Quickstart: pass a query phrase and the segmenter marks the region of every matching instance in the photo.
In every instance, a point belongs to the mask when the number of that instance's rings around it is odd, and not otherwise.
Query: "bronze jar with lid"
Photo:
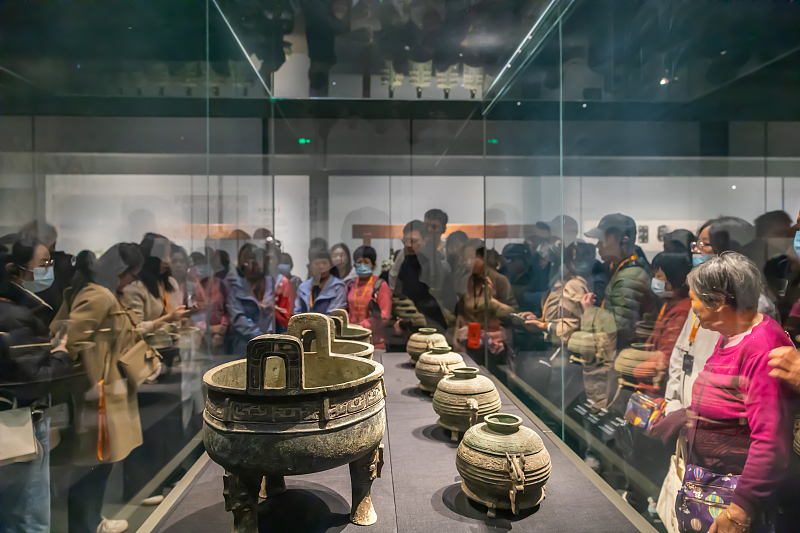
[[[497,413],[486,415],[485,422],[473,426],[466,433],[457,450],[456,467],[462,479],[462,489],[469,498],[487,506],[489,516],[494,518],[496,509],[511,509],[515,515],[521,510],[539,505],[545,496],[545,485],[551,473],[551,459],[540,436],[531,429],[523,427],[521,418],[514,415]]]
[[[446,339],[443,335],[439,333],[433,328],[426,328],[422,327],[418,332],[411,335],[407,343],[407,351],[414,365],[422,354],[437,346],[441,347],[448,346]]]
[[[433,409],[440,417],[437,423],[444,428],[451,431],[452,440],[456,440],[473,425],[482,421],[486,415],[498,412],[501,406],[499,394],[493,382],[485,376],[478,375],[478,369],[473,367],[454,368],[451,375],[444,377],[438,384],[433,399]]]
[[[455,352],[452,352],[449,346],[436,346],[421,355],[416,364],[415,373],[420,382],[419,387],[423,390],[429,392],[435,392],[437,386],[439,381],[451,373],[453,369],[467,367],[461,355]]]

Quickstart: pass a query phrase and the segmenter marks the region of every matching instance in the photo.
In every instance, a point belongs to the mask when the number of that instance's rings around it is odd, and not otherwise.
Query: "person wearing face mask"
[[[354,251],[355,269],[358,277],[348,284],[346,290],[348,306],[349,321],[372,330],[372,342],[376,349],[385,349],[385,338],[384,327],[391,317],[391,290],[386,282],[374,274],[377,257],[375,249],[369,246],[360,246]]]
[[[215,276],[211,264],[204,256],[200,255],[192,268],[192,274],[196,282],[193,289],[193,301],[198,313],[192,316],[197,327],[203,332],[208,331],[208,339],[213,354],[223,354],[224,339],[229,327],[229,317],[227,309],[227,300],[228,290],[221,280]]]
[[[652,333],[647,342],[648,349],[652,354],[649,359],[639,364],[633,371],[634,378],[638,380],[640,385],[636,390],[642,390],[660,397],[663,393],[666,382],[664,378],[674,347],[691,309],[691,302],[685,280],[692,268],[687,254],[662,252],[653,259],[654,276],[651,281],[651,286],[655,295],[663,301]]]
[[[294,314],[311,312],[328,314],[333,310],[346,308],[347,302],[344,283],[331,275],[332,262],[329,251],[322,249],[313,249],[310,254],[310,264],[311,278],[302,282],[298,288],[294,306]]]
[[[8,279],[8,290],[13,292],[19,290],[19,294],[13,295],[12,299],[32,310],[39,320],[45,324],[49,324],[54,310],[36,294],[49,288],[53,282],[54,276],[49,250],[44,245],[33,239],[17,240],[13,245],[9,261],[5,268]]]
[[[264,250],[250,243],[246,243],[240,249],[238,255],[238,269],[230,275],[230,288],[227,305],[230,316],[230,326],[228,342],[229,354],[244,355],[249,341],[258,336],[275,332],[275,310],[273,278],[266,273],[266,254]]]
[[[46,248],[35,240],[24,239],[14,243],[10,256],[4,247],[0,246],[0,380],[3,401],[0,405],[0,411],[10,407],[30,410],[30,418],[38,450],[37,456],[29,460],[0,466],[0,531],[14,531],[40,533],[50,533],[50,418],[46,410],[51,404],[49,390],[42,384],[72,372],[74,366],[70,357],[62,352],[51,352],[49,341],[49,330],[41,317],[51,316],[49,306],[22,285],[36,290],[36,279],[47,279],[42,274],[35,275],[35,269],[43,268],[49,258]]]
[[[296,295],[296,292],[303,280],[298,276],[297,276],[292,273],[293,265],[293,260],[290,254],[283,252],[280,257],[280,263],[278,266],[279,273],[288,279],[289,279],[293,288],[293,296],[292,300],[293,302]]]
[[[136,334],[132,315],[119,300],[127,287],[138,278],[144,263],[139,245],[121,242],[110,249],[97,261],[91,251],[83,251],[76,257],[75,272],[70,287],[65,291],[63,303],[50,328],[52,337],[60,336],[63,322],[66,326],[66,348],[69,354],[80,353],[81,363],[87,372],[90,384],[98,384],[84,394],[73,396],[75,416],[72,460],[75,467],[68,495],[68,531],[76,533],[119,533],[129,528],[125,520],[109,520],[101,516],[104,494],[114,463],[121,461],[143,443],[136,388],[121,373],[117,362],[141,337]],[[108,429],[101,433],[100,416],[101,408],[105,413]],[[94,342],[94,349],[78,351],[80,343]],[[98,387],[103,387],[105,401],[102,408]]]

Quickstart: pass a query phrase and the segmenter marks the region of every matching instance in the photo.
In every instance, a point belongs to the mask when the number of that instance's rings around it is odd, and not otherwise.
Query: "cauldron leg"
[[[286,492],[285,480],[283,476],[279,475],[264,476],[259,497],[264,498],[272,498],[280,495]]]
[[[257,507],[261,476],[238,474],[228,472],[223,476],[224,484],[224,495],[226,511],[232,512],[234,519],[232,533],[258,533],[258,520]]]
[[[384,463],[383,452],[383,444],[380,445],[355,461],[349,464],[351,481],[352,497],[351,522],[358,525],[373,525],[378,519],[372,504],[370,490],[375,477],[380,477],[381,469]]]

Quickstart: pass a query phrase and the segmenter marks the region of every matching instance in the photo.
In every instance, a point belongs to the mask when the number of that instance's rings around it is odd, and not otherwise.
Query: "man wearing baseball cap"
[[[656,302],[651,290],[651,280],[646,261],[641,255],[635,244],[637,229],[633,219],[623,214],[611,214],[603,217],[597,227],[584,233],[586,237],[598,239],[597,247],[601,258],[605,264],[610,277],[602,307],[613,315],[617,328],[618,349],[627,348],[634,339],[636,324],[641,320],[644,313],[652,312]],[[591,293],[584,296],[582,303],[585,309],[594,305],[598,299]]]

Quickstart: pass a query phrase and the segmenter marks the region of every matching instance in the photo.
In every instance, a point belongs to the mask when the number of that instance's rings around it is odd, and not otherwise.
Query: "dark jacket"
[[[617,328],[618,349],[627,348],[635,338],[635,329],[638,322],[642,320],[645,313],[652,313],[656,305],[656,300],[651,288],[651,278],[647,270],[646,263],[642,258],[624,263],[615,273],[612,269],[612,276],[606,289],[603,307],[613,315]]]
[[[51,308],[32,293],[13,283],[6,283],[0,289],[0,336],[3,347],[0,351],[0,384],[30,384],[11,390],[18,398],[19,407],[30,405],[50,392],[48,384],[57,378],[74,373],[75,366],[68,354],[61,352],[52,355],[49,345],[49,331],[41,317],[50,315]]]

